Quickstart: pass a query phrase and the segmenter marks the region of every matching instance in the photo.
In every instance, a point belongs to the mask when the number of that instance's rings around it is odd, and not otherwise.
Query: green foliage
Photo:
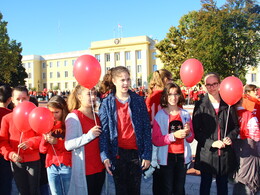
[[[27,73],[26,73],[21,60],[22,59],[21,52],[22,52],[21,43],[18,43],[14,40],[10,40],[10,39],[7,32],[7,22],[6,22],[2,20],[3,16],[0,12],[0,71],[1,69],[0,76],[0,83],[8,83],[12,86],[23,85],[25,84],[25,80],[23,79],[27,78]]]
[[[218,72],[223,78],[232,75],[238,76],[243,82],[245,79],[246,69],[250,66],[256,66],[258,62],[259,45],[260,41],[259,36],[260,13],[260,8],[256,2],[252,0],[227,0],[226,4],[219,8],[213,0],[202,0],[202,8],[198,11],[191,12],[181,18],[178,27],[171,27],[166,36],[166,38],[156,45],[157,49],[161,52],[159,56],[167,69],[172,71],[178,79],[179,72],[181,65],[186,59],[193,58],[200,60],[203,64],[205,72]]]
[[[54,85],[53,90],[59,90],[59,86],[57,86],[59,85],[55,86]]]

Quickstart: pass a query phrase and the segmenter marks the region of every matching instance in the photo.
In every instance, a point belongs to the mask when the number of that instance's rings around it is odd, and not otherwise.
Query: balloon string
[[[23,135],[23,131],[20,136],[19,145],[21,144]],[[20,148],[20,147],[18,147],[18,154],[19,156]]]
[[[230,106],[229,104],[228,110],[226,123],[225,128],[224,139],[226,137],[227,129],[228,122],[229,118]]]
[[[92,91],[90,90],[91,103],[93,115],[95,123],[95,126],[97,126],[97,123],[94,109],[94,105],[92,99]]]
[[[189,106],[190,100],[190,89],[188,87],[188,102],[187,102]]]
[[[61,164],[55,149],[52,143],[51,145],[53,150],[56,157],[58,161],[60,167]]]

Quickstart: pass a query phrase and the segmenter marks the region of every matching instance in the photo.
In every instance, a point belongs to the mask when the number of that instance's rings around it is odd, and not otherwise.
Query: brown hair
[[[110,69],[109,69],[105,75],[104,74],[103,80],[102,80],[100,85],[99,92],[102,94],[104,94],[111,90],[113,86],[112,79],[111,71],[114,69],[112,68]]]
[[[67,104],[65,100],[60,96],[56,95],[51,98],[47,104],[47,107],[50,108],[50,107],[52,108],[61,109],[62,111],[62,120],[61,118],[62,124],[62,129],[65,130],[65,120],[69,112]]]
[[[251,91],[255,91],[257,88],[257,86],[253,84],[249,84],[245,85],[244,89],[244,93],[247,93]]]
[[[184,104],[185,103],[185,99],[179,86],[175,83],[168,83],[165,87],[162,93],[160,104],[162,108],[168,107],[168,96],[170,89],[175,88],[177,89],[177,93],[180,95],[179,100],[177,105],[180,106]]]
[[[164,89],[165,85],[165,78],[172,78],[172,73],[169,71],[165,69],[159,69],[161,70],[157,70],[154,72],[153,73],[152,77],[150,81],[148,89],[148,93],[149,95],[153,92],[154,88],[155,87],[156,87],[160,89]]]
[[[122,66],[116,66],[118,67],[114,67],[111,71],[111,85],[112,89],[111,87],[112,91],[114,91],[115,93],[116,89],[116,88],[112,81],[112,79],[118,76],[120,76],[118,75],[124,72],[128,74],[130,77],[130,73],[129,71],[126,67]]]

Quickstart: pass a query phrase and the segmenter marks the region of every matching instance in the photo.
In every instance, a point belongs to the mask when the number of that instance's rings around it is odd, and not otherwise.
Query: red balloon
[[[234,76],[231,76],[226,78],[221,82],[220,87],[220,95],[223,100],[230,106],[235,104],[242,98],[243,92],[243,85],[242,81],[238,78]]]
[[[187,87],[191,87],[197,84],[201,79],[204,73],[203,65],[202,64],[199,60],[195,59],[187,59],[182,65],[180,71],[180,77],[182,81]]]
[[[44,134],[50,132],[54,125],[54,119],[53,115],[50,110],[44,107],[38,107],[33,110],[32,111],[29,116],[29,122],[32,129],[36,132],[40,134]]]
[[[32,104],[34,103],[28,101],[24,101],[16,106],[13,111],[13,121],[16,128],[22,132],[26,132],[30,130],[31,128],[30,124],[29,123],[29,115],[31,111],[35,108],[36,108],[35,104]]]
[[[101,72],[101,67],[99,63],[96,58],[90,55],[81,55],[75,62],[73,70],[74,74],[74,75],[79,84],[89,89],[93,88],[98,82],[100,78]]]

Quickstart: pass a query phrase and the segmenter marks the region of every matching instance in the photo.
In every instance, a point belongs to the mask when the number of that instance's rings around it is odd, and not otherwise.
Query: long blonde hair
[[[68,107],[68,108],[70,112],[76,109],[79,109],[81,105],[79,98],[78,100],[78,95],[80,95],[85,88],[83,86],[79,85],[77,85],[70,94],[67,101]]]
[[[166,85],[165,80],[165,78],[169,78],[168,79],[172,78],[172,73],[169,71],[165,69],[159,69],[161,70],[156,70],[153,74],[149,84],[148,93],[149,95],[152,94],[153,91],[155,87],[158,89],[164,89],[165,85]]]

